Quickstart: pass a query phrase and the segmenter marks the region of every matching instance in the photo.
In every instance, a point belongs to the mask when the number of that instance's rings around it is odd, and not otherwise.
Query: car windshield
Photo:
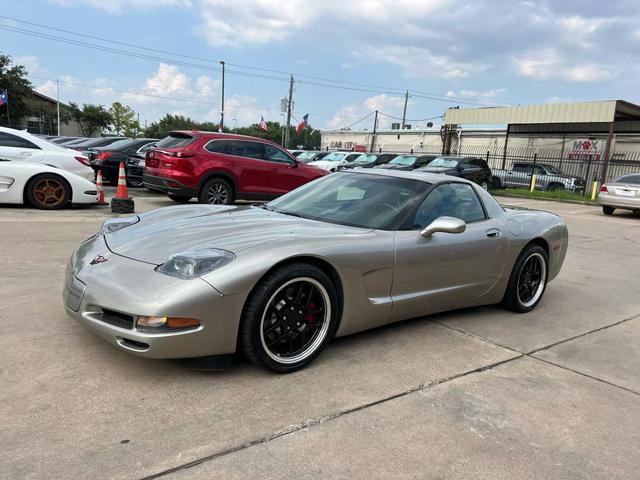
[[[137,140],[127,139],[123,139],[114,142],[107,146],[111,149],[117,150],[122,148],[122,149],[126,148],[131,145],[137,143]]]
[[[309,183],[267,204],[264,208],[284,214],[321,221],[365,228],[387,228],[396,221],[410,200],[426,190],[430,184],[422,181],[388,176],[355,173],[336,173]]]
[[[435,159],[427,165],[429,166],[427,167],[437,167],[452,168],[457,166],[459,162],[459,159],[455,159],[443,157],[440,157]]]
[[[394,164],[407,165],[411,165],[416,161],[417,157],[418,156],[414,156],[400,155],[391,160],[389,163]]]
[[[186,134],[178,132],[172,132],[166,137],[161,140],[157,143],[157,148],[178,148],[185,147],[194,141],[195,139],[193,136]]]
[[[373,154],[363,154],[356,158],[354,161],[358,163],[372,163],[376,161],[377,157],[377,155]]]
[[[343,160],[347,153],[343,152],[332,152],[324,157],[322,160],[331,161],[339,161]]]
[[[315,157],[317,153],[317,152],[310,151],[306,151],[298,154],[296,158],[299,160],[311,159]]]

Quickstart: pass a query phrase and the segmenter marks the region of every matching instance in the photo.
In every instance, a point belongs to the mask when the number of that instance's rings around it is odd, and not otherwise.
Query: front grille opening
[[[117,327],[127,329],[133,329],[134,320],[133,316],[119,312],[108,309],[103,309],[102,311],[101,320],[104,322]]]
[[[149,345],[143,342],[141,342],[125,338],[121,339],[122,344],[136,350],[145,351],[149,349]]]

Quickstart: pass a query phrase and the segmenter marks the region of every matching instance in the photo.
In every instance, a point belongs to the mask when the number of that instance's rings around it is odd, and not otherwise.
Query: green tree
[[[72,102],[69,102],[71,110],[70,112],[71,118],[79,124],[83,136],[91,137],[103,133],[113,122],[113,118],[109,111],[102,105],[84,104],[81,110],[78,105]]]
[[[112,131],[117,135],[123,134],[127,136],[132,136],[131,133],[139,131],[139,126],[136,118],[136,114],[130,107],[119,102],[114,102],[109,109],[109,112],[112,117]]]
[[[167,114],[156,122],[149,124],[145,131],[145,136],[152,138],[162,138],[167,136],[170,131],[175,130],[185,130],[200,129],[200,124],[191,118],[180,115]]]
[[[4,105],[0,106],[0,124],[5,125],[20,125],[22,119],[30,113],[29,108],[26,102],[26,98],[31,94],[32,89],[32,85],[27,78],[28,73],[24,66],[15,64],[11,56],[0,54],[0,90],[7,90],[8,94],[8,103]]]

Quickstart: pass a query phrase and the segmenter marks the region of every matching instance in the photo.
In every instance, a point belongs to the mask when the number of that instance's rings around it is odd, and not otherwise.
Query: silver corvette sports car
[[[559,273],[567,250],[568,232],[561,217],[547,212],[502,208],[491,195],[469,181],[443,175],[383,170],[351,171],[329,175],[303,186],[263,206],[228,206],[186,205],[163,208],[132,217],[107,220],[98,234],[79,245],[68,265],[64,301],[68,314],[120,349],[149,358],[188,358],[226,355],[240,351],[256,364],[280,372],[295,371],[311,362],[334,335],[341,336],[393,322],[447,310],[502,302],[508,309],[527,313],[541,301],[547,283]]]

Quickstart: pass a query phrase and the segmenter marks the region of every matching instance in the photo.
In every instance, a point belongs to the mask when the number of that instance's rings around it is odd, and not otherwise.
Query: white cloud
[[[15,64],[24,66],[27,70],[29,74],[39,74],[46,73],[46,69],[42,67],[39,60],[36,56],[30,55],[26,55],[22,56],[15,56],[13,59]]]
[[[326,128],[333,129],[343,128],[359,120],[368,114],[376,110],[380,111],[378,118],[378,127],[382,129],[389,128],[391,123],[400,121],[393,117],[401,118],[404,105],[404,96],[392,96],[385,94],[380,94],[365,99],[361,104],[353,105],[348,105],[341,108],[330,118],[326,125]],[[373,124],[373,118],[372,116],[353,127],[357,129],[368,128],[372,128]],[[408,108],[410,107],[412,101],[409,101]]]
[[[404,76],[408,78],[428,78],[439,77],[447,79],[458,79],[467,77],[473,72],[484,71],[488,66],[475,61],[459,62],[446,55],[432,53],[429,49],[421,47],[387,46],[379,47],[367,46],[359,49],[354,49],[352,53],[354,57],[358,59],[360,63],[381,62],[388,63],[401,67]]]
[[[202,0],[199,4],[200,14],[205,24],[195,30],[202,33],[211,45],[236,47],[250,44],[259,45],[282,40],[291,35],[296,29],[300,29],[312,19],[317,6],[308,4],[303,0],[245,0],[236,2],[225,0]]]
[[[540,51],[529,51],[513,59],[516,71],[521,76],[544,80],[551,79],[559,79],[571,82],[588,82],[606,80],[615,77],[616,73],[612,67],[604,64],[584,62],[576,64],[572,59],[561,56],[557,49],[553,48],[548,48]]]
[[[488,105],[495,105],[495,99],[506,93],[507,89],[503,88],[494,89],[483,91],[462,89],[457,92],[453,90],[449,90],[446,95],[449,98],[454,99],[458,98],[467,99],[472,99],[480,103],[485,103]]]

